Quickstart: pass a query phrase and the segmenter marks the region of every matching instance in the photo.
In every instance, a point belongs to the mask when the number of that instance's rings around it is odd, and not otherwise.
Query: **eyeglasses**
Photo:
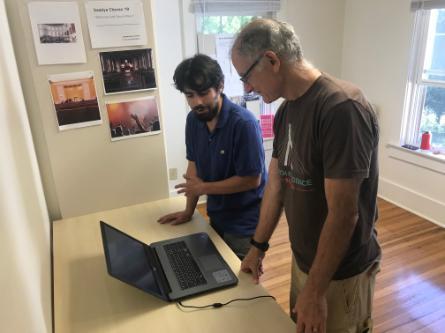
[[[247,84],[248,82],[248,77],[251,72],[260,61],[264,55],[265,54],[261,54],[252,64],[240,78],[241,82],[244,82],[242,83]]]

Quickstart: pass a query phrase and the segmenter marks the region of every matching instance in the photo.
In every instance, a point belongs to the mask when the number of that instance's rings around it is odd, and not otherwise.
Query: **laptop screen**
[[[155,277],[153,268],[148,259],[145,250],[146,245],[114,228],[104,223],[101,223],[102,235],[109,274],[120,280],[149,293],[161,296],[163,294]]]

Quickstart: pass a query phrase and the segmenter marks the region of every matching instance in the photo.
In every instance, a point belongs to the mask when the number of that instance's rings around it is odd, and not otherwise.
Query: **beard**
[[[193,108],[192,110],[195,114],[198,120],[199,120],[203,122],[208,122],[212,120],[217,116],[219,107],[218,104],[218,96],[217,96],[214,101],[213,106],[205,105],[199,105]]]

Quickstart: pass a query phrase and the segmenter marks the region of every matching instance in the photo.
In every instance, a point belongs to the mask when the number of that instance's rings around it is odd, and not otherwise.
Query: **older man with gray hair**
[[[375,225],[377,218],[378,150],[379,131],[375,112],[360,89],[350,83],[340,80],[322,72],[304,59],[300,42],[293,29],[289,24],[270,19],[257,19],[245,26],[235,40],[232,50],[232,61],[241,78],[246,91],[259,93],[267,104],[281,97],[285,99],[276,114],[274,124],[275,136],[268,180],[261,209],[259,222],[252,240],[253,245],[241,265],[243,271],[252,273],[255,283],[263,272],[262,260],[268,247],[268,242],[277,224],[283,208],[289,225],[289,235],[293,256],[290,299],[292,318],[297,322],[297,333],[372,332],[371,314],[375,280],[381,254],[381,250],[377,240]]]

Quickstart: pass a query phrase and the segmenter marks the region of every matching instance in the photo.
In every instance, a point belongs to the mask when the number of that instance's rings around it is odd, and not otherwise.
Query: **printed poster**
[[[39,65],[59,64],[82,63],[86,63],[86,57],[80,20],[78,4],[75,2],[30,2],[28,6],[35,48]]]
[[[141,1],[89,1],[85,5],[92,48],[104,48],[143,45],[147,43],[144,9]]]

